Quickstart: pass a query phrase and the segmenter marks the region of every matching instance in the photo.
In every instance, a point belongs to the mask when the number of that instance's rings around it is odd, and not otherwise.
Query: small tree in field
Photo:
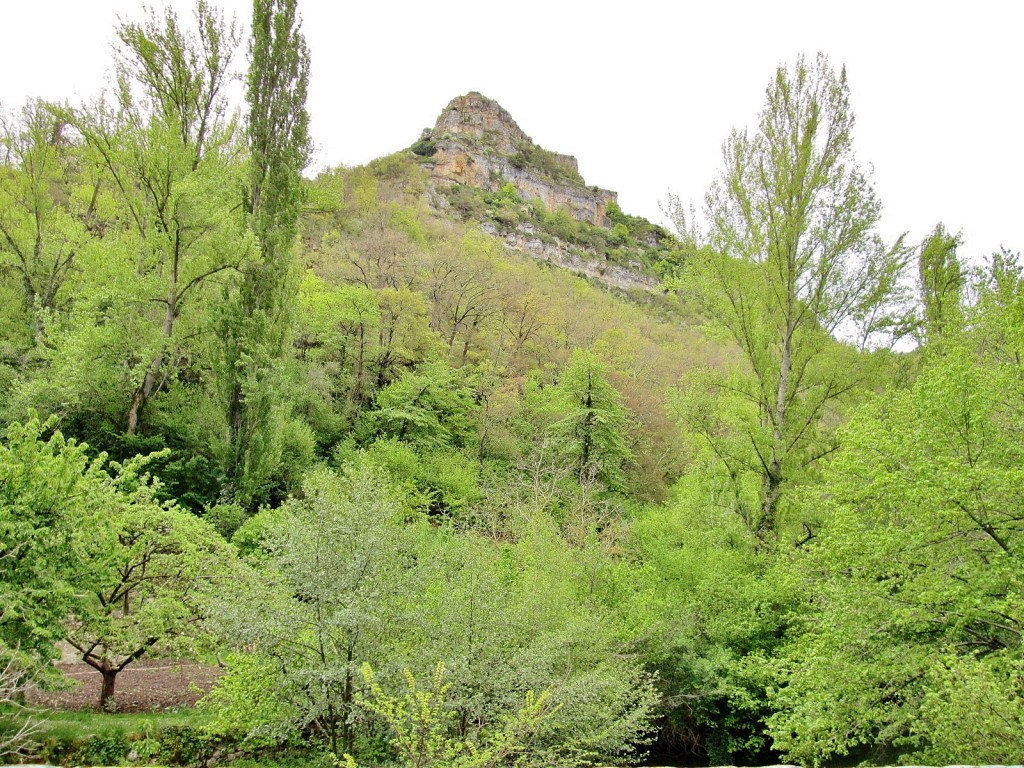
[[[117,675],[132,663],[155,652],[169,652],[183,648],[187,651],[195,644],[204,615],[197,598],[201,586],[218,578],[230,555],[226,543],[211,525],[178,508],[165,508],[151,499],[149,486],[143,486],[130,496],[113,497],[110,505],[81,532],[74,535],[75,566],[70,576],[78,594],[67,623],[67,640],[81,655],[82,660],[101,673],[102,683],[98,704],[101,710],[116,709],[115,686]]]
[[[137,659],[158,650],[173,650],[183,639],[193,637],[201,616],[194,597],[199,585],[215,577],[231,555],[224,541],[207,523],[182,510],[160,504],[153,498],[154,488],[139,472],[145,460],[108,466],[104,454],[90,461],[86,446],[64,438],[59,431],[44,439],[52,425],[33,418],[24,425],[11,425],[0,454],[0,649],[19,649],[17,668],[29,673],[57,655],[56,642],[66,638],[103,677],[99,707],[111,708],[117,674]]]

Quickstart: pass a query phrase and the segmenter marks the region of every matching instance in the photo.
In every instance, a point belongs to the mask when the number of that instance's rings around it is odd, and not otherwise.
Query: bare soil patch
[[[129,666],[118,675],[115,690],[116,712],[143,712],[164,711],[192,705],[207,692],[223,673],[218,667],[198,664],[190,661],[159,659],[143,659]],[[102,679],[99,673],[84,663],[61,662],[56,665],[68,680],[79,683],[70,689],[62,691],[43,691],[35,689],[28,692],[29,704],[52,709],[75,710],[97,709]]]

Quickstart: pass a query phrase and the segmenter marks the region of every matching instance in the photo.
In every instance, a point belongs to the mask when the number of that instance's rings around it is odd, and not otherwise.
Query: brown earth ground
[[[218,668],[187,661],[160,659],[143,659],[127,667],[117,676],[115,692],[116,712],[144,712],[161,711],[192,705],[208,691],[224,671]],[[66,691],[43,691],[36,689],[29,691],[27,696],[29,704],[53,709],[72,710],[96,709],[98,703],[101,681],[100,674],[84,663],[63,662],[56,665],[68,680],[79,683]]]

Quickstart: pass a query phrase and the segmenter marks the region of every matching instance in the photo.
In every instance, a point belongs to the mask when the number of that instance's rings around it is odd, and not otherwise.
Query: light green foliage
[[[580,238],[582,224],[576,220],[568,209],[559,207],[556,211],[545,212],[542,220],[546,231],[555,237],[568,242],[576,242]]]
[[[102,111],[79,120],[78,125],[116,182],[135,225],[142,273],[152,278],[153,291],[163,305],[163,317],[157,317],[164,346],[152,358],[128,409],[127,432],[136,429],[140,412],[155,389],[165,358],[174,354],[174,328],[187,300],[208,277],[237,266],[241,258],[229,185],[237,168],[234,162],[233,126],[227,122],[221,89],[227,80],[237,34],[202,1],[197,7],[197,31],[183,31],[173,11],[167,10],[162,20],[153,15],[143,24],[127,23],[118,30],[123,45],[117,62],[121,121],[111,130]]]
[[[313,147],[308,132],[308,115],[305,104],[309,73],[309,54],[297,15],[295,0],[255,0],[249,48],[250,64],[247,83],[247,100],[249,107],[247,126],[250,154],[249,205],[266,259],[274,248],[291,249],[297,230],[297,221],[303,197],[300,174],[309,161]]]
[[[918,254],[918,288],[923,313],[921,335],[923,340],[928,343],[935,342],[958,329],[963,321],[964,291],[966,280],[957,256],[957,249],[961,243],[960,235],[949,235],[942,224],[938,224],[930,235],[920,244]]]
[[[664,227],[654,224],[644,218],[624,213],[618,203],[613,200],[607,204],[606,214],[613,227],[613,232],[627,242],[633,241],[661,250],[661,259],[674,262],[677,257],[673,256],[670,249],[678,248],[680,244],[676,237]]]
[[[889,393],[864,409],[843,433],[846,448],[823,478],[829,495],[814,500],[828,511],[823,535],[805,566],[814,595],[804,633],[795,636],[779,663],[785,684],[775,696],[776,713],[768,722],[778,748],[800,761],[818,761],[868,744],[893,747],[948,762],[970,755],[969,742],[954,735],[931,737],[931,727],[957,717],[979,728],[971,740],[994,761],[1012,761],[1019,752],[1010,740],[999,753],[996,734],[1021,722],[1022,710],[1005,693],[1018,685],[1022,616],[1020,602],[1022,529],[1020,515],[1024,460],[1016,426],[1022,419],[1021,380],[1014,357],[1023,348],[1021,331],[1001,324],[1021,304],[1018,292],[1005,304],[984,302],[977,329],[1003,327],[998,337],[975,354],[971,336],[948,342],[944,356],[934,358],[909,391]]]
[[[370,366],[381,319],[377,293],[371,289],[358,285],[332,285],[309,271],[301,283],[299,293],[299,309],[295,331],[295,344],[305,375],[303,389],[297,393],[298,407],[317,434],[318,442],[329,445],[337,441],[343,432],[351,426],[359,409],[369,397],[372,385]]]
[[[471,229],[458,242],[444,243],[430,259],[430,291],[432,302],[431,327],[447,339],[450,359],[464,366],[470,359],[471,345],[493,327],[493,317],[499,312],[500,288],[496,283],[499,279],[502,251],[499,241]],[[457,341],[461,341],[461,354],[457,354]]]
[[[599,548],[583,555],[557,540],[557,528],[538,520],[519,545],[507,549],[487,539],[408,521],[411,513],[374,466],[371,455],[361,458],[343,477],[323,470],[308,479],[302,499],[250,519],[234,537],[246,549],[251,568],[238,573],[233,586],[215,595],[217,624],[234,645],[254,649],[232,660],[229,674],[209,698],[224,731],[242,728],[252,740],[280,743],[313,726],[333,753],[370,754],[374,727],[354,715],[359,667],[367,661],[388,680],[404,666],[421,673],[441,659],[450,672],[446,703],[455,715],[445,718],[446,738],[484,745],[501,743],[502,723],[515,722],[527,690],[550,690],[552,712],[531,742],[531,754],[548,765],[569,765],[603,756],[623,756],[646,734],[655,697],[650,682],[628,650],[630,631],[594,600],[604,592]]]
[[[780,510],[794,457],[802,467],[812,463],[829,449],[815,444],[814,434],[832,406],[854,383],[849,370],[826,359],[835,345],[830,335],[853,329],[862,348],[892,326],[901,314],[893,302],[906,258],[901,243],[887,249],[875,231],[881,208],[868,181],[854,161],[851,139],[852,120],[845,72],[835,73],[822,54],[811,64],[800,57],[792,71],[779,68],[753,133],[733,131],[723,147],[725,169],[705,198],[709,222],[708,245],[694,250],[692,286],[706,299],[708,309],[742,351],[743,365],[736,392],[756,405],[761,423],[746,433],[752,449],[741,463],[761,477],[760,507],[753,529],[765,546],[773,546],[779,536]],[[677,215],[680,233],[690,231],[684,216]]]
[[[378,392],[376,399],[376,408],[368,416],[369,427],[376,434],[427,448],[450,446],[461,447],[473,442],[474,429],[472,424],[475,408],[470,380],[466,369],[454,369],[445,362],[435,361],[420,365],[417,370],[407,372],[399,379]]]
[[[757,375],[751,376],[745,366],[732,365],[717,368],[695,367],[684,374],[669,399],[676,419],[688,437],[688,459],[692,462],[690,470],[714,491],[709,501],[718,509],[732,510],[766,547],[771,538],[764,538],[767,463],[775,448],[772,420],[764,414],[770,391],[761,390]],[[834,429],[842,423],[848,410],[864,397],[864,391],[885,374],[887,361],[883,356],[873,361],[820,332],[798,378],[800,389],[793,391],[786,407],[786,441],[778,454],[778,475],[791,490],[818,482],[819,462],[840,447]],[[814,509],[796,504],[791,493],[780,492],[775,504],[779,536],[799,543],[812,536],[819,519]]]
[[[68,579],[74,522],[107,505],[110,478],[102,470],[102,460],[90,460],[84,446],[57,433],[44,437],[54,424],[34,417],[26,423],[10,425],[0,448],[0,626],[0,663],[6,663],[9,654],[16,648],[30,668],[56,655],[55,644],[62,636],[61,623],[74,598],[74,590]]]
[[[609,489],[618,489],[622,485],[624,465],[633,458],[627,442],[630,421],[627,409],[623,406],[621,396],[608,381],[605,369],[595,354],[576,349],[560,376],[554,390],[554,404],[560,411],[560,418],[550,426],[550,432],[568,461],[572,463],[581,482],[593,479],[599,480]]]
[[[67,300],[65,287],[79,253],[89,242],[88,226],[94,221],[100,187],[94,179],[90,186],[82,167],[82,153],[67,136],[56,111],[42,102],[30,102],[22,109],[19,119],[0,114],[0,148],[4,157],[0,163],[0,268],[16,277],[21,296],[18,303],[31,319],[30,328],[33,341],[42,342],[47,314]]]
[[[365,449],[365,460],[384,468],[396,481],[407,484],[408,500],[415,509],[430,514],[445,515],[457,520],[464,520],[472,507],[483,496],[479,484],[479,462],[448,446],[435,447],[423,446],[418,447],[392,439],[377,439]]]
[[[204,615],[198,599],[200,588],[223,577],[231,557],[223,538],[207,523],[180,509],[160,505],[153,497],[153,488],[133,475],[136,469],[128,466],[115,481],[116,494],[101,512],[77,523],[82,526],[72,537],[72,563],[69,578],[78,595],[66,624],[67,641],[104,677],[99,704],[101,710],[116,709],[115,675],[142,656],[156,653],[195,656],[201,642],[199,625]]]
[[[981,763],[994,764],[1015,759],[1024,752],[1024,666],[1019,655],[993,654],[988,656],[954,655],[931,665],[918,721],[913,727],[914,734],[924,746],[917,755],[926,764]]]
[[[272,651],[266,654],[235,652],[226,653],[222,661],[227,670],[210,693],[199,702],[197,708],[209,718],[207,730],[217,736],[238,736],[241,743],[248,749],[258,749],[296,742],[303,723],[310,717],[310,713],[304,710],[304,701],[295,701],[293,689],[283,687],[279,660]]]
[[[664,743],[685,750],[699,743],[713,764],[762,763],[770,759],[770,741],[760,720],[770,712],[765,691],[770,683],[766,666],[799,604],[799,584],[787,575],[785,564],[754,550],[743,522],[733,513],[731,504],[715,500],[720,491],[695,474],[680,483],[674,499],[664,507],[645,510],[633,516],[625,545],[636,561],[625,566],[630,587],[616,604],[644,632],[643,658],[658,674],[657,684],[663,700],[658,714],[667,722],[660,735]]]
[[[529,744],[541,723],[553,711],[546,692],[538,696],[532,690],[526,693],[524,706],[498,728],[491,729],[485,742],[461,741],[450,735],[457,714],[446,702],[451,685],[444,683],[444,664],[437,664],[430,689],[422,690],[412,672],[404,669],[407,691],[401,698],[388,694],[376,681],[371,667],[367,663],[361,671],[370,691],[359,702],[391,728],[391,742],[402,763],[410,768],[430,768],[437,765],[446,768],[494,768],[505,765],[522,765],[523,757],[529,754]]]
[[[678,471],[673,442],[676,434],[663,409],[662,392],[689,364],[717,351],[699,332],[655,318],[661,312],[678,312],[675,297],[647,297],[648,308],[633,305],[560,270],[551,270],[506,252],[500,240],[431,214],[414,192],[423,186],[423,171],[405,153],[361,169],[342,169],[313,183],[345,191],[336,210],[318,212],[305,221],[303,238],[316,278],[306,280],[298,345],[309,379],[300,391],[302,414],[313,423],[322,450],[329,450],[332,431],[346,429],[379,389],[417,369],[424,360],[446,357],[453,367],[482,366],[498,384],[476,386],[478,456],[517,461],[524,448],[515,425],[520,379],[534,369],[561,368],[570,349],[604,347],[608,374],[642,424],[631,447],[638,456],[629,473],[642,472],[645,480],[634,487],[654,497],[663,495],[667,480]],[[380,322],[370,323],[349,298],[355,292],[376,300]],[[312,331],[313,312],[330,324],[332,314],[341,319],[340,335]],[[345,296],[337,303],[327,295]]]
[[[680,217],[681,241],[610,202],[600,227],[520,196],[514,184],[492,178],[492,191],[433,187],[428,164],[409,151],[302,180],[311,147],[305,107],[309,62],[294,0],[255,0],[243,122],[229,116],[223,96],[239,34],[202,0],[192,27],[167,10],[119,26],[114,99],[74,111],[31,103],[0,132],[0,407],[11,425],[0,448],[0,699],[14,695],[66,638],[103,674],[108,703],[118,671],[144,654],[215,652],[228,670],[206,702],[211,729],[190,743],[210,749],[234,739],[273,758],[277,747],[338,765],[577,766],[635,761],[657,722],[660,744],[726,763],[883,759],[936,762],[1019,761],[1024,720],[1021,655],[1024,304],[1019,258],[1004,250],[970,284],[958,262],[959,239],[938,226],[917,253],[921,314],[902,307],[907,251],[877,237],[880,205],[853,156],[847,79],[820,57],[777,72],[756,127],[727,139],[723,174],[707,196],[708,236]],[[514,232],[585,258],[670,276],[674,294],[636,291],[631,299],[507,250],[503,238]],[[130,749],[122,733],[46,753],[67,760],[123,760]],[[574,185],[568,159],[525,145],[514,161],[539,166],[558,184]],[[927,346],[906,355],[870,350],[913,327]],[[163,758],[152,732],[133,744],[141,760]],[[56,414],[68,440],[31,409]]]
[[[416,669],[427,672],[433,659],[444,659],[451,706],[456,710],[455,731],[460,740],[493,733],[495,724],[515,717],[528,690],[549,691],[551,704],[558,707],[540,727],[530,747],[531,761],[547,765],[572,765],[597,759],[620,760],[629,755],[634,745],[644,743],[656,697],[650,681],[629,649],[634,630],[630,622],[619,623],[601,601],[611,590],[607,580],[611,572],[599,540],[575,549],[560,539],[556,523],[540,511],[522,525],[518,544],[501,546],[479,536],[434,536],[420,552],[424,590],[419,597],[418,625],[409,628]]]
[[[368,465],[340,476],[324,469],[310,474],[304,486],[303,499],[289,502],[282,509],[260,513],[245,524],[234,538],[250,540],[250,564],[240,569],[233,581],[209,595],[216,627],[233,647],[255,649],[234,659],[225,680],[208,699],[222,730],[244,729],[247,738],[279,743],[315,726],[334,755],[353,751],[355,739],[351,721],[359,666],[367,660],[379,665],[393,626],[403,622],[402,594],[397,588],[410,564],[403,523],[405,510],[381,473]]]
[[[144,460],[111,467],[113,475],[104,472],[105,455],[89,461],[85,446],[64,439],[60,432],[43,441],[47,426],[34,419],[23,426],[13,424],[0,451],[3,497],[0,507],[0,564],[5,569],[3,612],[0,616],[0,649],[17,649],[28,658],[45,659],[54,654],[54,642],[65,637],[103,677],[100,706],[111,705],[116,675],[130,663],[153,651],[186,650],[201,615],[193,598],[201,582],[215,578],[228,557],[224,541],[203,522],[177,508],[161,505],[153,499],[154,488],[139,473]]]
[[[330,285],[311,271],[306,273],[300,286],[299,297],[301,313],[298,319],[298,346],[308,356],[335,359],[342,365],[346,363],[350,354],[359,354],[359,350],[351,351],[350,346],[355,344],[360,336],[364,336],[379,325],[379,309],[374,291],[362,286],[352,285]]]
[[[222,90],[229,76],[232,53],[238,41],[235,31],[203,1],[197,5],[196,30],[182,28],[174,11],[169,9],[160,17],[153,13],[142,23],[123,23],[118,29],[116,110],[104,102],[63,115],[84,138],[93,162],[102,169],[101,182],[116,190],[116,203],[108,237],[122,244],[104,252],[114,261],[104,268],[116,277],[113,284],[129,288],[122,301],[127,314],[113,320],[117,327],[135,326],[122,337],[137,340],[121,363],[127,368],[129,393],[121,422],[128,434],[137,432],[147,404],[194,350],[188,348],[200,323],[200,298],[213,277],[240,265],[247,247],[236,210],[235,189],[241,180],[233,124],[228,121]],[[91,297],[91,312],[102,314],[107,311],[101,297]],[[91,334],[93,324],[84,322],[73,330]],[[120,391],[123,384],[112,380],[105,385]]]
[[[145,373],[140,361],[150,361],[166,348],[158,326],[154,326],[149,316],[138,311],[147,304],[151,280],[137,277],[131,265],[135,255],[130,243],[107,237],[101,247],[78,255],[83,272],[75,277],[75,303],[68,313],[51,317],[46,330],[48,342],[42,355],[47,365],[44,375],[25,378],[12,397],[11,416],[17,418],[32,408],[68,416],[92,425],[122,430],[134,391]]]

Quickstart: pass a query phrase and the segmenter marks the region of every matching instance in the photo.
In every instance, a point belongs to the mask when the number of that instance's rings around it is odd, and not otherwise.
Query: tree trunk
[[[773,459],[768,471],[764,477],[761,515],[755,532],[758,539],[759,548],[766,551],[772,549],[777,542],[778,532],[777,528],[778,504],[783,481],[781,474],[781,465],[778,459]]]
[[[116,702],[114,699],[116,677],[119,670],[115,668],[99,668],[102,680],[99,702],[99,712],[115,711],[116,707]]]
[[[237,481],[241,473],[240,469],[244,462],[243,458],[244,450],[243,439],[244,417],[244,395],[241,382],[236,380],[233,385],[229,407],[229,424],[231,432],[230,442],[232,455],[229,475],[233,481]],[[236,377],[240,375],[237,369],[233,372]]]
[[[354,704],[355,687],[352,676],[352,667],[354,656],[354,650],[350,643],[346,650],[346,667],[344,687],[342,697],[343,706],[342,733],[342,745],[346,752],[352,751],[354,746],[354,736],[349,718]]]
[[[786,447],[784,443],[789,391],[789,382],[792,365],[792,351],[793,323],[789,320],[783,338],[779,385],[774,406],[771,459],[765,469],[763,481],[762,509],[756,532],[761,548],[770,549],[777,543],[778,531],[778,505],[784,480],[782,463]]]
[[[141,385],[133,394],[127,417],[126,431],[130,436],[136,433],[141,413],[156,388],[157,383],[163,364],[163,353],[156,356],[148,369]],[[177,314],[178,298],[173,288],[167,300],[167,308],[162,328],[163,334],[166,339],[171,339]]]
[[[127,417],[126,433],[132,436],[136,433],[142,410],[148,401],[154,390],[162,365],[162,356],[157,356],[152,362],[140,386],[133,394]]]

